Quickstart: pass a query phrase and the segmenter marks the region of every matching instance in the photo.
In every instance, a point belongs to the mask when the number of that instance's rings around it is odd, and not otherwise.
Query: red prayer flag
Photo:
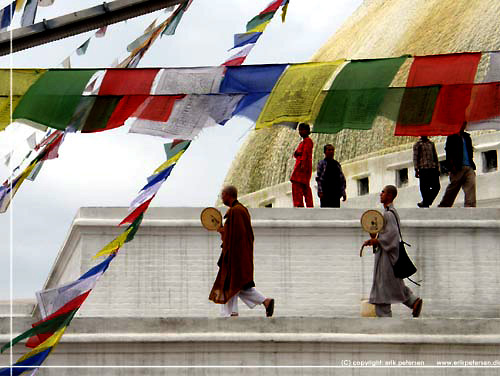
[[[159,70],[160,69],[130,69],[126,70],[120,69],[108,69],[106,72],[99,90],[98,95],[149,95],[151,90],[152,84]]]
[[[133,223],[135,219],[136,219],[145,211],[146,211],[155,196],[154,194],[150,199],[146,201],[129,214],[126,218],[122,220],[118,226],[120,226],[127,223]]]
[[[467,122],[476,122],[494,118],[500,116],[500,83],[487,83],[485,84],[477,84],[472,88],[472,92],[470,104],[467,110]]]
[[[445,136],[458,133],[466,119],[466,110],[470,102],[471,94],[475,76],[481,53],[463,53],[459,54],[424,56],[415,57],[410,70],[406,86],[411,87],[443,85],[437,98],[431,122],[425,125],[396,124],[395,136],[419,136],[423,135],[432,136],[441,135]]]
[[[260,15],[268,13],[277,11],[279,8],[282,2],[282,0],[276,0],[272,2],[263,10],[263,11],[259,13]]]
[[[144,102],[137,110],[132,116],[142,119],[155,121],[166,122],[169,118],[173,109],[175,102],[185,97],[185,95],[162,95],[160,96],[149,96]]]
[[[116,128],[122,126],[125,122],[139,107],[149,96],[143,95],[129,95],[122,98],[116,107],[104,129],[98,130],[101,131],[108,130]]]

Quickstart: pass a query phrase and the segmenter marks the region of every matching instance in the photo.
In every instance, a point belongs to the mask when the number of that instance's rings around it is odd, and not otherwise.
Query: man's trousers
[[[473,169],[468,166],[463,166],[462,169],[456,172],[450,172],[449,178],[450,182],[446,189],[445,193],[438,207],[452,207],[457,196],[461,188],[464,191],[465,197],[464,207],[476,207],[476,184],[475,186],[476,175]]]
[[[263,304],[266,298],[266,297],[259,292],[255,287],[245,290],[241,290],[235,295],[225,304],[221,306],[221,316],[225,317],[229,317],[233,313],[238,313],[238,298],[242,300],[250,309],[253,309],[256,305]]]
[[[419,170],[420,189],[422,200],[423,205],[427,207],[431,206],[439,192],[441,187],[440,182],[440,177],[439,170],[430,168],[428,169],[423,169]]]

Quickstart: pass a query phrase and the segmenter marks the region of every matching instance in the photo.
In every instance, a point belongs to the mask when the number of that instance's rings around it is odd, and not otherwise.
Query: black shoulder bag
[[[409,257],[407,252],[405,248],[405,244],[411,247],[411,245],[403,241],[399,222],[397,217],[395,213],[391,210],[389,210],[395,217],[400,237],[399,248],[399,254],[398,258],[396,262],[393,266],[394,275],[398,278],[404,279],[407,278],[412,282],[420,286],[420,284],[408,278],[413,275],[417,272],[417,269]]]

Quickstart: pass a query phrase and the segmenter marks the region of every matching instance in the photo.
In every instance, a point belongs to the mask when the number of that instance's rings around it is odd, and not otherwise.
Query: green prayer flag
[[[182,5],[182,7],[179,12],[166,26],[161,35],[174,35],[179,24],[182,18],[187,7],[187,2]]]
[[[181,142],[170,143],[164,144],[164,148],[166,153],[167,159],[167,160],[171,158],[180,152],[180,151],[185,150],[190,146],[191,141],[179,141]]]
[[[84,55],[86,52],[90,43],[91,38],[88,39],[88,40],[84,42],[81,46],[77,48],[76,52],[78,56]]]
[[[90,133],[106,129],[106,126],[111,116],[122,97],[120,96],[97,96],[87,116],[81,129],[83,133]]]
[[[141,224],[143,219],[144,213],[141,213],[133,222],[132,224],[128,226],[127,230],[131,228],[133,228],[132,229],[125,239],[125,243],[130,242],[135,236]]]
[[[13,115],[13,119],[24,119],[53,128],[63,130],[68,126],[80,101],[81,95],[90,79],[95,74],[96,70],[50,70],[34,83],[25,94],[16,108]]]
[[[263,23],[272,19],[274,16],[276,12],[274,11],[272,12],[267,13],[260,15],[260,14],[256,16],[251,20],[248,22],[246,27],[247,31],[247,32],[253,29]]]
[[[401,66],[407,58],[407,56],[396,58],[352,61],[345,66],[335,79],[325,98],[314,124],[313,133],[336,133],[345,128],[356,129],[370,129],[380,107],[383,102],[389,86]]]

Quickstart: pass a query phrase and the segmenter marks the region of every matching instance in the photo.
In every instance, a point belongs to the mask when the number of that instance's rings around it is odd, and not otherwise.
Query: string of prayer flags
[[[441,85],[431,122],[427,124],[396,124],[395,135],[400,136],[414,136],[425,135],[429,136],[454,134],[459,132],[466,120],[466,110],[470,103],[474,81],[481,53],[462,53],[457,54],[426,56],[416,56],[411,66],[406,85],[408,88],[433,85]]]
[[[44,319],[49,317],[76,298],[88,292],[93,289],[98,281],[108,268],[115,255],[116,254],[110,254],[105,260],[90,269],[76,280],[65,284],[64,285],[39,291],[36,294],[37,301],[41,314]]]
[[[17,0],[15,0],[10,4],[8,5],[4,8],[0,10],[0,31],[3,31],[7,29],[10,25],[12,21],[16,5]]]
[[[45,318],[33,324],[32,325],[32,334],[25,345],[30,348],[35,348],[47,339],[62,327],[67,326],[78,310],[91,292],[91,290],[89,290],[84,293],[71,300],[53,313]],[[60,326],[57,324],[61,323]]]
[[[345,65],[335,78],[330,88],[328,89],[318,115],[314,122],[313,133],[336,133],[345,128],[366,130],[370,129],[392,81],[407,57],[403,56],[398,58],[351,61]]]
[[[25,332],[15,338],[7,344],[2,347],[1,352],[14,345],[23,339],[30,337],[25,345],[33,349],[18,359],[14,365],[0,370],[0,376],[20,375],[25,372],[29,371],[36,372],[37,369],[45,360],[58,343],[74,316],[96,284],[98,280],[107,269],[115,255],[113,253],[105,260],[92,268],[84,274],[77,280],[58,287],[37,292],[37,297],[38,305],[43,319],[32,325],[32,329]]]
[[[234,39],[234,44],[231,49],[240,48],[242,49],[225,61],[222,65],[227,66],[235,66],[242,65],[269,23],[274,16],[277,10],[282,6],[288,6],[288,0],[274,0],[269,3],[267,7],[246,24],[246,32],[244,33],[235,34]],[[286,7],[283,11],[286,13]],[[283,23],[284,21],[284,15],[283,17]]]
[[[161,186],[170,175],[175,165],[190,145],[191,141],[185,140],[178,140],[171,143],[164,144],[167,160],[158,167],[150,177],[147,178],[148,182],[140,191],[138,195],[131,203],[129,209],[129,214],[119,225],[132,222],[146,211],[150,203],[157,193]]]
[[[40,164],[49,159],[57,158],[57,151],[63,139],[63,133],[59,131],[48,136],[46,140],[42,141],[44,148],[25,169],[24,171],[14,178],[5,182],[0,188],[0,213],[4,213],[8,208],[11,201],[22,184],[28,177],[32,177],[33,172],[37,167]]]
[[[315,115],[315,110],[318,106],[317,102],[325,85],[337,69],[344,63],[343,59],[329,63],[291,64],[278,81],[271,94],[256,124],[257,129],[270,126],[274,124],[285,122],[313,122]]]
[[[173,35],[182,17],[189,6],[192,0],[189,0],[180,4],[170,16],[163,22],[152,30],[152,32],[144,33],[149,35],[146,39],[131,51],[130,55],[120,63],[115,66],[119,68],[136,68],[138,64],[144,55],[159,36],[168,35]]]

